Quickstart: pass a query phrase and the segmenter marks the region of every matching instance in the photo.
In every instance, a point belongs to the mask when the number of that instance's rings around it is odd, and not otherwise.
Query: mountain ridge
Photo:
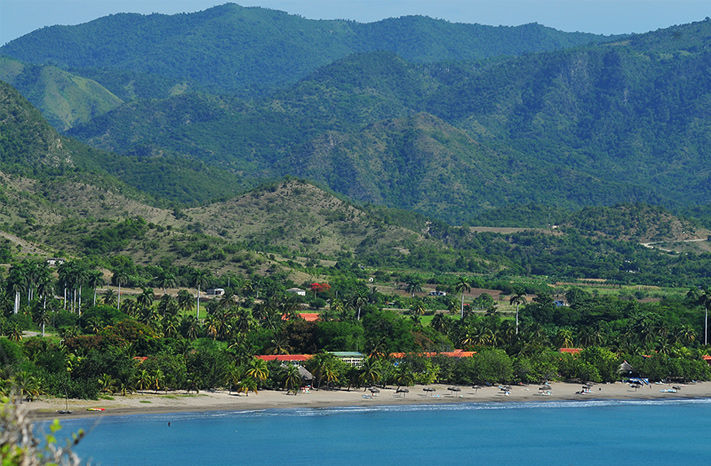
[[[0,47],[0,53],[30,63],[55,65],[67,69],[129,69],[139,72],[171,77],[175,83],[185,82],[189,85],[215,90],[262,92],[292,83],[318,67],[355,52],[389,49],[413,61],[472,60],[507,54],[517,54],[557,48],[610,39],[604,36],[581,33],[565,33],[534,24],[513,27],[472,25],[415,16],[396,18],[370,23],[336,20],[310,20],[275,10],[225,4],[195,13],[172,15],[115,14],[76,26],[52,26],[35,31]]]

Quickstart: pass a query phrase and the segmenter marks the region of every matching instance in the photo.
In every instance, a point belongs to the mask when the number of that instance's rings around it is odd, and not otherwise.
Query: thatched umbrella
[[[297,366],[298,371],[303,381],[307,382],[311,382],[312,381],[314,377],[313,376],[308,370],[301,366]]]
[[[433,392],[437,390],[434,388],[429,387],[425,387],[424,386],[423,391],[428,392]]]
[[[471,387],[473,388],[471,389],[474,389],[477,393],[480,388],[482,388],[478,385],[475,385]]]
[[[453,392],[459,392],[462,390],[458,387],[454,386],[451,386],[446,389]]]
[[[625,360],[620,365],[618,369],[618,373],[623,374],[629,374],[634,371],[633,367]]]
[[[409,394],[409,389],[404,387],[398,387],[396,390],[396,394],[398,393],[402,393],[403,395],[404,398],[408,392]]]
[[[378,388],[374,387],[370,387],[369,390],[373,395],[374,395],[381,392],[380,391]]]

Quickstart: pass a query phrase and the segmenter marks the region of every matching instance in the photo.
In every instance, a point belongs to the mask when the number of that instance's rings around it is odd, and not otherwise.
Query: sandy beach
[[[68,418],[180,412],[195,412],[219,410],[229,411],[263,409],[304,408],[377,405],[472,402],[510,402],[607,399],[674,399],[711,397],[711,382],[701,382],[690,384],[653,384],[635,389],[624,383],[594,385],[588,393],[581,393],[581,384],[551,383],[550,390],[541,390],[539,385],[512,386],[507,394],[497,386],[475,389],[470,386],[458,386],[459,391],[449,389],[447,385],[429,385],[434,391],[425,391],[425,386],[407,387],[408,393],[396,393],[396,387],[381,388],[379,393],[372,393],[368,390],[359,389],[345,390],[316,390],[302,391],[295,395],[280,391],[265,390],[247,395],[224,391],[192,393],[178,392],[145,392],[99,400],[45,399],[23,403],[34,419]],[[58,414],[57,411],[65,409],[65,403],[72,414]],[[89,411],[90,408],[103,408],[105,411]],[[675,393],[663,391],[678,387]]]

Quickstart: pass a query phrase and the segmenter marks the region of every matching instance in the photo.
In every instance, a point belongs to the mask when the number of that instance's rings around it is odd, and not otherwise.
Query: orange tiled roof
[[[288,362],[302,362],[311,359],[314,355],[306,354],[295,354],[291,355],[256,355],[257,358],[262,359],[266,361],[270,361],[274,360]]]
[[[560,348],[559,351],[561,353],[577,354],[581,352],[583,350],[580,348]]]

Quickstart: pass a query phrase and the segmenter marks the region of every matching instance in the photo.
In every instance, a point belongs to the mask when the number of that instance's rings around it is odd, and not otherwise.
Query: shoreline
[[[594,385],[589,393],[580,394],[581,384],[555,382],[550,384],[551,390],[541,391],[538,385],[512,386],[508,396],[497,387],[482,387],[476,390],[469,386],[457,386],[459,391],[448,390],[452,386],[436,384],[425,386],[406,387],[410,393],[396,393],[396,387],[381,388],[375,395],[364,389],[340,390],[312,390],[294,395],[287,395],[285,391],[264,390],[248,396],[222,391],[187,394],[183,392],[152,393],[148,392],[114,397],[110,400],[67,400],[55,398],[22,403],[33,421],[91,418],[145,414],[159,414],[224,411],[241,411],[298,408],[359,407],[367,406],[470,403],[553,401],[634,400],[677,400],[711,398],[711,382],[701,382],[690,384],[653,384],[635,390],[622,382]],[[56,411],[65,409],[65,402],[72,414],[60,414]],[[659,391],[668,390],[674,386],[681,387],[675,393]],[[104,411],[87,411],[91,408],[104,408]],[[433,392],[425,392],[424,387],[435,388]]]

